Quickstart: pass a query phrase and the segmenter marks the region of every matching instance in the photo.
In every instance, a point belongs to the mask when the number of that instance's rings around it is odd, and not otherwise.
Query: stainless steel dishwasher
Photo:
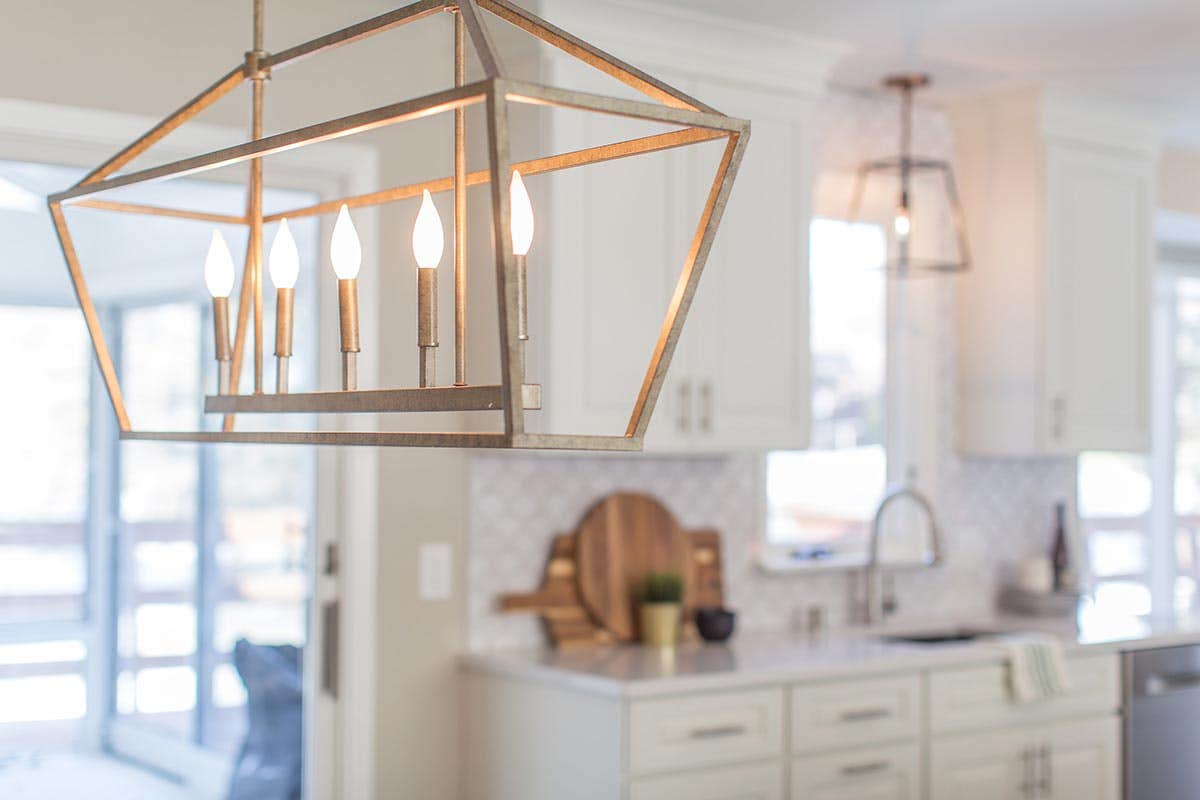
[[[1135,651],[1123,654],[1124,698],[1124,732],[1125,800],[1194,800],[1200,796],[1200,647],[1195,645]]]

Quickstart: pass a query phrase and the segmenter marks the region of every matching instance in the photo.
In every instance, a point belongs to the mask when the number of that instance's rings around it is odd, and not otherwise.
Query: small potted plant
[[[649,572],[646,577],[640,593],[640,616],[642,641],[648,645],[666,648],[673,647],[678,639],[682,608],[683,590],[684,586],[682,576],[676,572]]]

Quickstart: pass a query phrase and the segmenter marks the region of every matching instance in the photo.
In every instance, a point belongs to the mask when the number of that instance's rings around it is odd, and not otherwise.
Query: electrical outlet
[[[424,600],[445,600],[450,598],[452,593],[452,550],[450,544],[445,542],[432,542],[423,544],[419,547],[418,562],[419,569],[418,582],[420,598]]]

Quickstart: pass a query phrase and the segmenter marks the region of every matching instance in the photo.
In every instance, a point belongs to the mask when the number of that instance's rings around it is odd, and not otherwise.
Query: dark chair
[[[302,649],[289,645],[276,646],[258,645],[243,639],[235,644],[234,663],[247,691],[248,729],[235,766],[229,789],[229,800],[300,800],[303,768],[303,689],[301,673]]]

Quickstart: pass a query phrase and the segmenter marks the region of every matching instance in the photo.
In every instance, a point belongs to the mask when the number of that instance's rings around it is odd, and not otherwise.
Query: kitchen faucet
[[[882,528],[882,521],[885,509],[897,499],[907,497],[914,501],[924,512],[928,520],[931,546],[922,559],[922,565],[928,567],[937,565],[941,559],[940,533],[932,505],[926,496],[909,484],[899,484],[888,489],[877,506],[872,523],[869,543],[868,558],[863,571],[865,582],[864,622],[869,625],[881,622],[886,614],[895,609],[895,597],[885,600],[882,584],[882,571],[879,561],[879,541]]]

